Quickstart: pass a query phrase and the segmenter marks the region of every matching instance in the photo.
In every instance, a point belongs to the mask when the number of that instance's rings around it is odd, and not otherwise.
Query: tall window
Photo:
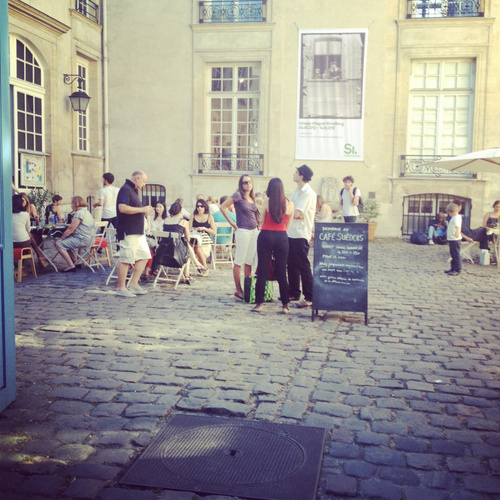
[[[454,60],[414,61],[412,67],[411,88],[410,97],[409,154],[416,155],[457,155],[469,152],[471,148],[474,98],[475,62],[471,59]]]
[[[229,66],[216,66],[211,68],[211,74],[209,95],[210,109],[210,148],[212,156],[227,157],[246,159],[251,155],[259,153],[260,65],[231,65]]]
[[[78,112],[78,151],[88,151],[88,123],[87,110],[83,112]],[[80,83],[80,87],[82,91],[86,92],[87,86],[87,67],[80,64],[78,66],[78,74],[81,78]]]

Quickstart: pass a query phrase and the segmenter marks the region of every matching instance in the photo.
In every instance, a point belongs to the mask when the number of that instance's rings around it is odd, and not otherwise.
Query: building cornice
[[[57,36],[67,33],[71,28],[71,27],[57,20],[37,9],[19,0],[9,0],[9,15],[15,16],[23,19],[31,23],[36,23],[37,25],[41,25],[53,33]]]

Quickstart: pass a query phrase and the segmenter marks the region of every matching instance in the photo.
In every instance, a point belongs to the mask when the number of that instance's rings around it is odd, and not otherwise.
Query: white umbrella
[[[494,148],[443,159],[442,159],[426,165],[458,172],[462,171],[471,172],[479,172],[500,173],[500,148]]]

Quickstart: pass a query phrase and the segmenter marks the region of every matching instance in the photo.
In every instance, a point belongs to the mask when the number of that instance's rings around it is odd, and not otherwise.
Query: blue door
[[[6,408],[16,397],[15,378],[15,348],[13,258],[12,227],[12,203],[11,199],[12,163],[9,84],[8,16],[8,0],[0,0],[0,215],[0,327],[0,411]]]

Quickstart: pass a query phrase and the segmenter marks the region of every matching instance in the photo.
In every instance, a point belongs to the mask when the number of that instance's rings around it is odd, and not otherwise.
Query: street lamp
[[[91,98],[83,91],[82,86],[84,80],[80,75],[64,74],[63,80],[65,84],[70,85],[76,80],[78,80],[78,90],[72,93],[69,97],[73,110],[79,112],[85,112],[88,106],[89,102]]]

